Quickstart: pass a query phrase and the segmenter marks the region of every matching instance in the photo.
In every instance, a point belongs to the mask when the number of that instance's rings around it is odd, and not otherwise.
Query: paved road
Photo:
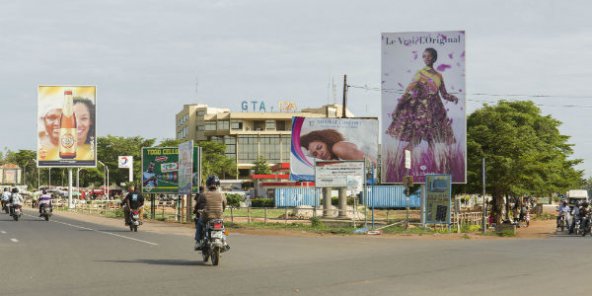
[[[589,292],[592,266],[592,237],[554,237],[549,239],[455,240],[397,239],[369,237],[287,237],[242,235],[230,235],[232,250],[224,255],[219,267],[202,264],[197,253],[192,250],[192,237],[145,232],[132,233],[122,227],[92,224],[57,216],[53,221],[45,222],[32,215],[14,223],[5,213],[0,215],[0,295],[354,295],[502,295],[506,293],[520,294],[557,295],[569,291],[568,295],[583,295]]]

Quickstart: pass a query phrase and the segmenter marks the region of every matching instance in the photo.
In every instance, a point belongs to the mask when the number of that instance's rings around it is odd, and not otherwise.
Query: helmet
[[[206,186],[209,188],[213,187],[217,187],[220,186],[220,179],[215,175],[209,175],[206,181]]]
[[[585,200],[582,204],[582,207],[588,207],[589,203],[586,201]]]

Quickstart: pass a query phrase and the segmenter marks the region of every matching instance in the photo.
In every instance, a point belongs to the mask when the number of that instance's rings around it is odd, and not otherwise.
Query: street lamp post
[[[99,164],[103,165],[104,169],[104,178],[105,190],[107,198],[108,200],[109,198],[109,190],[108,186],[109,178],[109,171],[108,167],[103,163],[104,162],[98,161]]]

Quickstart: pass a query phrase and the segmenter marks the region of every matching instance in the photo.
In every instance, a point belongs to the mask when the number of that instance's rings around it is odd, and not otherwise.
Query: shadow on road
[[[118,263],[126,263],[124,264],[133,263],[143,264],[156,265],[180,266],[188,266],[205,265],[205,263],[201,261],[194,260],[172,259],[139,259],[135,260],[99,260],[95,262]]]

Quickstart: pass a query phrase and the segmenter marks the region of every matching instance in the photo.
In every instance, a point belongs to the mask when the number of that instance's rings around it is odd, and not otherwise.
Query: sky
[[[381,93],[373,89],[381,86],[381,32],[392,32],[466,30],[466,61],[467,113],[473,112],[485,102],[494,103],[500,99],[519,100],[530,99],[539,104],[543,112],[563,122],[560,129],[574,145],[574,157],[585,160],[580,167],[588,177],[592,176],[592,140],[590,112],[592,108],[592,23],[588,20],[591,1],[452,1],[361,1],[267,0],[231,1],[161,0],[20,1],[0,0],[0,147],[11,149],[35,149],[37,85],[97,85],[98,135],[137,136],[162,139],[175,137],[175,115],[186,104],[200,103],[240,111],[242,100],[256,100],[277,108],[279,101],[295,101],[298,108],[315,107],[341,100],[343,75],[347,73],[349,85],[369,88],[350,88],[347,105],[356,116],[379,116]]]

